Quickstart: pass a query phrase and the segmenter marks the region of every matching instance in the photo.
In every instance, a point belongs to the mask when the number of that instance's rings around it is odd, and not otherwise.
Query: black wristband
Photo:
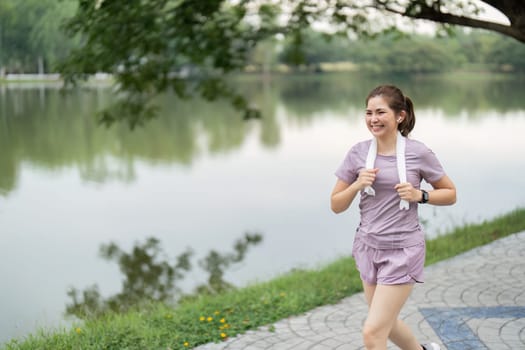
[[[417,203],[423,204],[427,203],[429,199],[429,195],[428,192],[422,189],[419,190],[422,192],[422,197],[420,201]]]

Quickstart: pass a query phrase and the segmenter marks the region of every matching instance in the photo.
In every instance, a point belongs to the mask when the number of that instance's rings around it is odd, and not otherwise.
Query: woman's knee
[[[362,332],[363,340],[366,348],[373,348],[381,344],[386,344],[388,336],[388,331],[376,325],[365,322]]]

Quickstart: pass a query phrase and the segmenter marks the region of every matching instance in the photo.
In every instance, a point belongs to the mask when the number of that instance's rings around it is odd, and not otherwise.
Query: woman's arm
[[[340,213],[346,210],[350,205],[359,191],[356,187],[349,184],[341,180],[337,180],[331,195],[331,207],[332,211],[336,213]]]
[[[351,184],[349,184],[342,180],[338,180],[335,185],[331,195],[331,209],[336,213],[340,213],[346,210],[350,206],[357,194],[359,192],[366,187],[372,185],[375,179],[375,177],[379,169],[375,168],[377,169],[362,170],[359,175],[356,181]]]
[[[456,201],[456,189],[454,184],[449,177],[445,175],[439,180],[430,184],[435,189],[428,191],[429,199],[427,203],[435,205],[453,205]],[[420,199],[423,197],[419,197]]]

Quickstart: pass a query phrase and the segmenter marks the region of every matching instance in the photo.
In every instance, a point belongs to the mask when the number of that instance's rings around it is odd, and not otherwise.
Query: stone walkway
[[[432,341],[440,344],[442,349],[455,350],[483,349],[504,350],[525,350],[525,232],[520,232],[426,268],[426,282],[415,286],[413,293],[402,311],[401,317],[412,329],[422,343]],[[364,349],[361,336],[361,326],[366,316],[367,309],[363,294],[361,293],[344,299],[337,304],[320,307],[298,316],[285,319],[274,324],[272,332],[268,326],[216,344],[208,344],[195,348],[199,350],[345,350]],[[393,344],[389,344],[389,349],[398,349]]]

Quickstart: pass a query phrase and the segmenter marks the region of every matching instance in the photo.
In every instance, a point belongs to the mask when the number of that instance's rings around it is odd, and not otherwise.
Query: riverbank
[[[4,76],[0,76],[0,84],[9,85],[17,85],[40,84],[56,84],[63,85],[64,81],[61,76],[61,75],[57,73],[51,74],[7,74]],[[103,73],[96,73],[98,74],[91,75],[89,79],[82,84],[88,85],[109,84],[114,82],[113,76],[109,74]]]
[[[243,71],[230,75],[237,77],[249,77],[258,76],[266,78],[272,76],[276,77],[281,76],[331,74],[351,73],[365,75],[370,75],[374,76],[388,74],[377,69],[369,69],[366,65],[362,65],[344,61],[342,62],[331,62],[321,63],[313,68],[311,67],[293,67],[285,65],[277,65],[271,69],[267,70],[263,70],[248,66]],[[510,77],[524,79],[525,75],[511,71],[505,71],[497,70],[494,66],[479,64],[475,65],[471,64],[449,71],[445,71],[437,73],[422,73],[408,72],[390,73],[391,75],[406,76],[433,79],[438,78],[459,79],[507,79]],[[7,74],[0,77],[0,84],[51,83],[63,83],[62,77],[57,73],[52,73],[48,74]],[[111,74],[105,73],[95,73],[83,84],[107,84],[114,83],[114,78]]]
[[[361,290],[361,284],[352,259],[346,257],[315,270],[297,270],[270,281],[251,285],[247,287],[219,295],[188,297],[176,308],[161,304],[152,304],[147,307],[123,314],[115,314],[78,324],[70,328],[48,332],[43,330],[22,340],[13,340],[0,348],[5,350],[52,349],[99,349],[103,348],[128,349],[189,349],[198,345],[222,340],[261,326],[271,324],[283,318],[310,310],[318,306],[334,303]],[[463,226],[427,242],[427,265],[450,258],[461,253],[525,229],[525,208],[521,208],[497,218],[477,224],[471,224]]]

